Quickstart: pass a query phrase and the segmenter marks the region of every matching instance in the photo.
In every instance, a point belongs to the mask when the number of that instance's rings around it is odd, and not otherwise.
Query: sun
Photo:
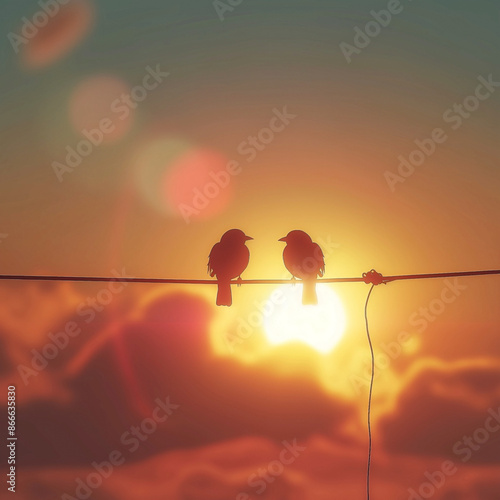
[[[340,299],[333,289],[326,284],[317,284],[318,305],[302,305],[302,285],[298,284],[294,285],[282,285],[272,293],[266,305],[266,310],[271,312],[264,319],[264,331],[269,342],[274,345],[282,344],[293,341],[303,342],[321,353],[329,353],[340,341],[346,329],[346,316],[344,307]]]

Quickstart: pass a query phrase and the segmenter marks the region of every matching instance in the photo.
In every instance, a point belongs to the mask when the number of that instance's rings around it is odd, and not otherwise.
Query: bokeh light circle
[[[171,166],[164,179],[163,188],[171,212],[186,218],[189,214],[194,218],[205,219],[224,212],[232,198],[233,189],[232,185],[233,179],[226,169],[229,160],[220,153],[207,149],[195,148],[186,152],[177,158]]]
[[[82,41],[92,28],[95,16],[94,4],[88,0],[72,0],[66,4],[62,4],[56,1],[52,4],[52,10],[46,11],[40,8],[31,16],[27,16],[27,22],[23,21],[18,34],[24,38],[27,42],[22,44],[20,53],[22,65],[27,69],[36,69],[48,66],[67,55]]]
[[[157,138],[146,143],[140,148],[135,161],[135,179],[136,185],[145,202],[158,211],[168,216],[182,218],[187,222],[209,218],[222,213],[226,210],[233,196],[233,179],[226,169],[228,159],[222,154],[206,148],[200,148],[183,139],[173,138]]]
[[[71,95],[68,110],[70,123],[76,132],[82,134],[83,131],[100,130],[103,143],[116,141],[126,135],[132,126],[134,114],[134,108],[126,104],[122,96],[130,94],[130,87],[123,81],[117,77],[106,75],[98,75],[87,78],[78,84]]]

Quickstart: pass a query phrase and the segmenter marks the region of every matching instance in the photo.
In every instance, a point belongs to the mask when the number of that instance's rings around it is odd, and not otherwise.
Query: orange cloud
[[[472,360],[449,363],[432,360],[423,361],[414,368],[396,396],[393,408],[385,413],[378,422],[383,441],[389,451],[399,453],[448,457],[459,463],[500,463],[500,456],[498,446],[500,435],[500,366],[497,360],[476,359]]]
[[[352,406],[327,394],[313,381],[300,376],[279,376],[260,366],[245,366],[236,361],[215,358],[212,353],[209,340],[209,325],[213,309],[204,299],[183,292],[159,296],[140,307],[138,315],[122,324],[114,335],[106,339],[74,377],[66,383],[72,392],[73,401],[60,406],[49,400],[25,405],[19,417],[27,439],[31,443],[30,452],[24,456],[27,463],[38,464],[61,463],[86,463],[94,457],[103,458],[119,444],[121,435],[132,425],[149,415],[157,399],[169,396],[172,402],[181,406],[167,422],[159,426],[155,439],[147,442],[133,456],[133,461],[167,449],[186,448],[243,436],[262,436],[277,440],[301,438],[317,433],[342,435],[345,421],[356,414]],[[98,336],[98,332],[87,330],[85,335]],[[96,323],[95,328],[100,329],[102,325]]]

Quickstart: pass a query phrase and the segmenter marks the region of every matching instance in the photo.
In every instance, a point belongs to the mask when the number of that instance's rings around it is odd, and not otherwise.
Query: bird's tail
[[[309,280],[303,280],[303,286],[302,305],[317,305],[318,301],[316,290],[316,279]]]
[[[232,306],[232,296],[231,289],[230,280],[218,280],[218,290],[216,302],[217,306]]]

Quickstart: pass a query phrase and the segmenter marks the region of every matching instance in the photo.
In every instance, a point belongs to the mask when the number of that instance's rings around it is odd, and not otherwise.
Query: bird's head
[[[293,230],[288,233],[286,237],[281,238],[277,241],[282,241],[288,244],[301,244],[310,243],[313,241],[308,234],[303,231],[299,230]]]
[[[244,244],[246,241],[253,240],[253,238],[248,236],[242,231],[238,229],[232,229],[225,232],[221,238],[221,242],[226,242],[236,244],[241,243],[239,244]]]

